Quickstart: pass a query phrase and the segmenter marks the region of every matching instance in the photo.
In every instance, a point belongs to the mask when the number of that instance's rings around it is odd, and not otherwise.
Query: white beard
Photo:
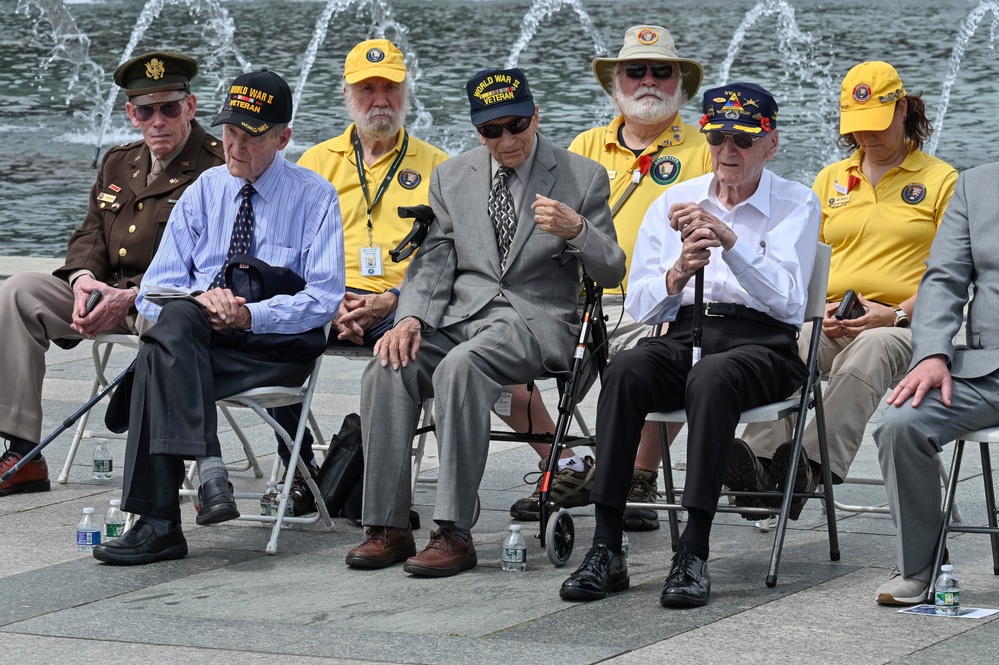
[[[408,110],[408,95],[404,97],[399,110],[395,111],[389,108],[373,108],[363,115],[355,102],[352,91],[348,87],[345,96],[345,104],[352,121],[364,135],[375,140],[385,140],[396,136],[402,127]]]
[[[613,85],[613,98],[624,117],[643,124],[654,125],[670,121],[676,116],[683,101],[683,88],[679,85],[673,95],[667,95],[656,87],[643,86],[636,90],[633,96],[628,97],[621,90],[616,76]]]

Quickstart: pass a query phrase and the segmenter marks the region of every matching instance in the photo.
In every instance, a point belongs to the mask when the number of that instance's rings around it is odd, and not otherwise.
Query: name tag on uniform
[[[97,197],[98,201],[109,203],[113,203],[116,199],[116,196],[114,195],[102,192]]]
[[[382,276],[384,273],[380,246],[360,247],[360,263],[362,276]]]
[[[846,195],[833,197],[829,199],[828,203],[831,208],[840,207],[846,204],[850,200],[850,196],[848,194]]]

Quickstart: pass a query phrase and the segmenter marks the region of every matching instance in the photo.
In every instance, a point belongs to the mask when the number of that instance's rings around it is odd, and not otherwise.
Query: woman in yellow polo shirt
[[[865,427],[891,384],[906,373],[912,354],[911,334],[908,327],[930,246],[955,186],[958,174],[952,166],[920,150],[932,131],[920,94],[908,95],[896,70],[887,62],[865,62],[850,69],[841,86],[840,145],[851,152],[850,156],[821,170],[812,187],[822,203],[821,240],[833,248],[819,359],[820,370],[830,373],[824,400],[831,471],[835,483],[842,483],[861,443]],[[733,450],[728,469],[729,489],[783,488],[791,450],[792,421],[773,425],[751,426]],[[818,482],[818,441],[814,419],[806,428],[803,450],[811,464],[799,463],[795,491],[812,491]],[[864,313],[856,318],[837,319],[834,315],[848,290],[854,291]],[[799,337],[800,353],[806,357],[811,328],[807,322]],[[792,505],[791,518],[796,520],[806,500],[798,498]]]

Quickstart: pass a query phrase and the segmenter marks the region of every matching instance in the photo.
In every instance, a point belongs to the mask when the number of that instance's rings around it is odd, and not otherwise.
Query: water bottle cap
[[[114,507],[119,507],[121,503],[121,499],[111,499],[110,501],[110,505]]]
[[[515,524],[511,524],[509,528],[510,528],[511,531],[515,532],[519,532],[521,529],[521,525]]]
[[[93,514],[94,512],[94,508],[92,507],[86,507],[82,510],[84,514]]]
[[[949,564],[945,564],[941,566],[941,570],[944,572],[952,572],[954,568],[953,569],[953,565]]]

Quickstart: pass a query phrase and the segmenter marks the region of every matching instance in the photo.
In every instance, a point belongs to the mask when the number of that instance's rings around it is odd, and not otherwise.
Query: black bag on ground
[[[363,473],[363,458],[360,419],[357,414],[348,414],[344,419],[340,432],[332,437],[329,450],[320,469],[317,483],[330,516],[338,516],[345,507],[353,492],[360,486]]]

